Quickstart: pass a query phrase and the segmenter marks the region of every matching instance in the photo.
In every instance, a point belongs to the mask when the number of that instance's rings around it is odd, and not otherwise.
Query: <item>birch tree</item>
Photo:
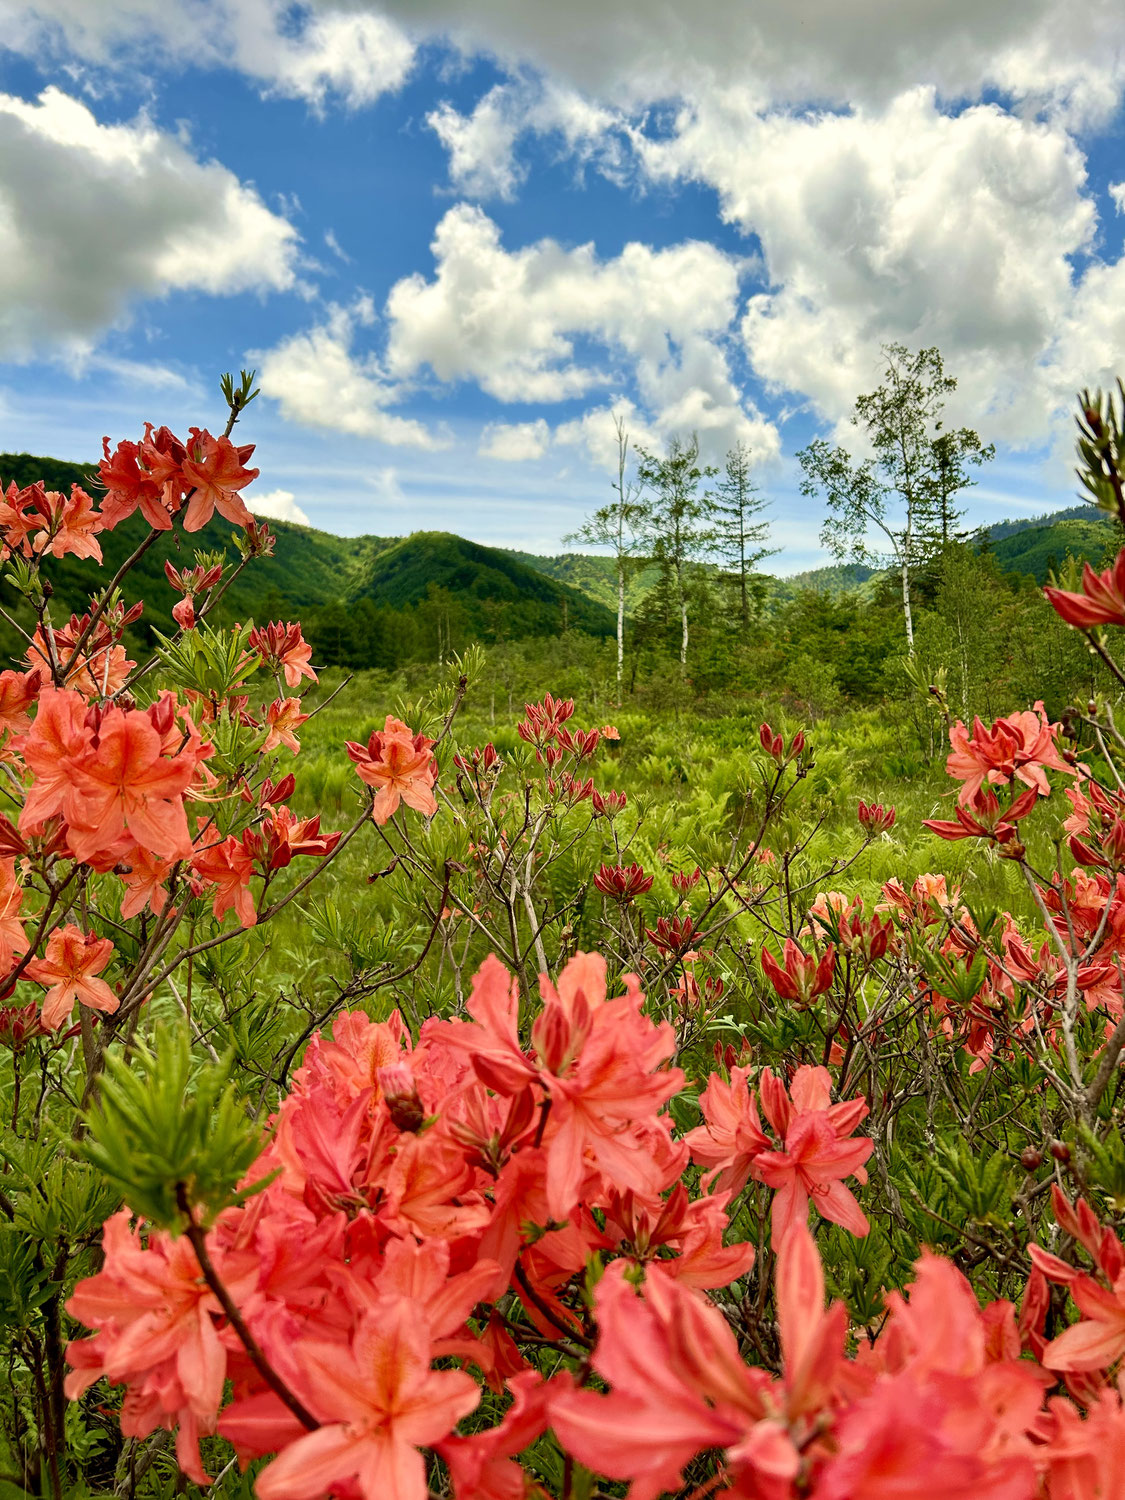
[[[837,558],[875,562],[879,559],[869,540],[873,529],[881,530],[888,540],[890,557],[900,576],[908,653],[915,649],[910,587],[914,569],[950,540],[960,515],[953,498],[973,481],[966,466],[991,460],[995,452],[971,427],[944,432],[942,418],[946,398],[956,387],[956,379],[945,374],[942,357],[936,346],[912,352],[899,343],[883,345],[884,379],[875,390],[857,398],[853,423],[864,430],[875,457],[856,463],[845,449],[818,438],[798,455],[804,474],[800,492],[809,497],[824,497],[829,511],[821,540]]]
[[[614,418],[617,443],[617,478],[612,484],[615,499],[596,511],[572,537],[576,540],[612,549],[615,565],[617,601],[617,651],[616,678],[618,707],[622,701],[624,666],[625,612],[627,584],[632,573],[642,563],[637,555],[643,543],[644,506],[639,482],[628,477],[629,436],[622,416],[618,413]]]
[[[681,624],[680,662],[681,674],[685,676],[690,630],[688,582],[691,569],[711,551],[716,533],[710,523],[711,493],[700,493],[700,486],[719,472],[714,466],[700,466],[698,438],[694,433],[690,440],[673,438],[663,458],[640,448],[637,475],[645,502],[644,524],[652,556],[672,582]]]

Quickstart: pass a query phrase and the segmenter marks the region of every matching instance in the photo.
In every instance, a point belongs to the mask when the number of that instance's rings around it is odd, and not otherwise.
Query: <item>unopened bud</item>
[[[378,1068],[376,1075],[377,1082],[382,1091],[392,1122],[398,1130],[414,1132],[419,1130],[425,1118],[425,1112],[412,1074],[405,1064],[397,1063]]]
[[[1043,1159],[1042,1152],[1029,1146],[1021,1152],[1019,1160],[1022,1167],[1029,1172],[1034,1171],[1041,1166]]]
[[[1057,1140],[1052,1142],[1049,1148],[1050,1155],[1057,1161],[1063,1164],[1068,1164],[1071,1159],[1071,1153],[1069,1148],[1063,1141]]]

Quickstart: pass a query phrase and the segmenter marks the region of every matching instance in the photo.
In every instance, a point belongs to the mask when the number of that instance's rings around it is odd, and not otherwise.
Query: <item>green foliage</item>
[[[13,1331],[25,1329],[33,1323],[42,1307],[59,1288],[53,1282],[25,1231],[14,1224],[0,1222],[0,1328]]]
[[[230,1078],[230,1064],[198,1068],[194,1062],[186,1026],[161,1032],[153,1050],[138,1048],[134,1059],[107,1056],[100,1103],[85,1115],[89,1133],[82,1154],[122,1193],[130,1208],[156,1226],[180,1232],[186,1226],[185,1203],[200,1213],[204,1227],[224,1208],[261,1190],[264,1180],[239,1190],[238,1184],[262,1149],[262,1129],[249,1117]]]
[[[1,1152],[9,1170],[8,1182],[13,1204],[12,1222],[39,1244],[62,1240],[73,1243],[97,1236],[105,1220],[118,1205],[120,1198],[113,1186],[91,1167],[60,1155],[57,1142],[45,1137],[37,1141],[8,1140]]]
[[[1117,539],[1114,524],[1089,507],[1085,515],[1076,516],[1068,515],[1044,525],[1028,527],[992,543],[990,549],[1000,568],[1007,572],[1028,575],[1040,584],[1047,582],[1052,569],[1069,556],[1103,565],[1110,550],[1116,555]]]
[[[157,655],[165,682],[181,690],[194,690],[206,698],[224,699],[238,691],[248,673],[246,640],[253,627],[252,620],[238,630],[216,630],[205,621],[173,641],[157,633],[158,646]],[[251,657],[251,664],[256,665],[257,657]]]
[[[1125,1212],[1125,1141],[1122,1137],[1119,1121],[1115,1119],[1108,1129],[1099,1134],[1083,1123],[1078,1126],[1077,1138],[1080,1148],[1083,1173],[1087,1180],[1104,1194],[1113,1213],[1118,1214]]]
[[[978,1225],[992,1225],[1003,1230],[1009,1224],[1016,1187],[1012,1157],[1007,1151],[997,1150],[987,1155],[976,1153],[964,1139],[940,1140],[932,1162],[933,1170],[947,1187],[946,1199],[954,1211],[947,1216],[956,1224],[964,1219]]]

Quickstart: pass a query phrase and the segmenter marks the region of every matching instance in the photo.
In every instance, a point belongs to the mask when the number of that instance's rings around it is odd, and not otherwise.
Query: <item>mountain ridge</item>
[[[345,666],[393,663],[414,653],[443,652],[453,639],[477,638],[487,642],[551,636],[570,628],[605,637],[614,632],[617,602],[616,570],[612,556],[569,551],[544,555],[476,542],[449,532],[418,530],[404,536],[341,537],[316,527],[265,517],[278,538],[278,549],[236,580],[223,601],[219,619],[274,618],[288,614],[306,619],[309,639]],[[992,525],[977,536],[1005,571],[1027,574],[1041,583],[1067,553],[1099,563],[1115,544],[1115,522],[1089,505]],[[175,629],[170,612],[177,598],[163,574],[166,559],[181,567],[192,564],[194,552],[232,552],[232,526],[217,518],[191,537],[173,530],[151,547],[138,565],[133,586],[145,601],[145,615],[136,632],[142,646]],[[767,610],[806,593],[873,595],[886,571],[859,564],[834,564],[782,577],[764,575]],[[0,483],[22,486],[41,478],[52,489],[81,483],[96,494],[96,467],[28,454],[0,454]],[[106,574],[92,562],[68,558],[49,562],[47,570],[61,606],[80,613]],[[148,532],[138,513],[101,539],[107,568],[115,570]],[[634,615],[658,577],[656,565],[639,561],[627,586],[627,612]],[[0,585],[6,606],[26,625],[7,585]],[[0,641],[5,650],[16,645],[16,633],[5,627]]]

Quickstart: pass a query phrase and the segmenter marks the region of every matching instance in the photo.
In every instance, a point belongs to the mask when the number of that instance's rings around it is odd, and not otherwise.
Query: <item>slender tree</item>
[[[941,417],[947,395],[956,388],[956,379],[945,374],[941,353],[934,346],[914,353],[898,343],[883,345],[884,379],[874,391],[858,397],[852,422],[864,429],[876,457],[857,464],[846,450],[818,439],[797,455],[805,474],[800,490],[807,496],[823,496],[830,510],[821,538],[837,558],[876,561],[868,540],[873,527],[882,531],[890,544],[890,555],[900,574],[908,651],[913,654],[914,636],[910,589],[913,569],[955,537],[959,514],[953,497],[973,482],[966,467],[992,459],[995,450],[968,427],[944,433]]]
[[[638,447],[639,461],[637,475],[645,500],[645,527],[652,556],[672,582],[681,625],[680,661],[681,674],[685,676],[689,639],[689,573],[712,548],[716,534],[709,524],[711,500],[709,492],[700,493],[701,484],[718,474],[716,467],[700,465],[698,436],[693,434],[690,440],[673,438],[663,458]]]
[[[926,529],[943,551],[952,542],[963,541],[966,535],[960,524],[964,517],[964,510],[955,506],[954,498],[961,490],[975,485],[976,481],[969,474],[967,465],[979,466],[995,457],[995,445],[982,443],[976,431],[970,428],[962,428],[939,433],[932,442],[931,501]]]
[[[716,484],[712,503],[715,535],[714,551],[724,562],[736,586],[741,626],[744,631],[749,627],[751,578],[760,563],[779,550],[762,545],[769,537],[769,521],[761,518],[768,505],[752,478],[751,451],[747,444],[740,442],[727,453],[723,475]]]
[[[627,477],[630,439],[622,416],[618,414],[614,418],[617,441],[617,478],[612,484],[614,500],[598,509],[570,539],[611,548],[615,561],[617,596],[617,664],[616,668],[617,702],[620,707],[622,699],[624,667],[625,610],[627,584],[633,571],[643,563],[636,555],[642,546],[645,510],[638,481]]]

